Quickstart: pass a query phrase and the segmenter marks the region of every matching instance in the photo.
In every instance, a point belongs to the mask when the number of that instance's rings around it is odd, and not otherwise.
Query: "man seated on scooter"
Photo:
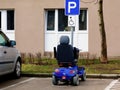
[[[55,56],[58,61],[58,65],[61,67],[75,66],[76,65],[79,54],[79,49],[76,48],[69,44],[69,37],[67,36],[61,36],[60,40],[60,44],[57,46],[57,50],[55,54],[57,55]]]

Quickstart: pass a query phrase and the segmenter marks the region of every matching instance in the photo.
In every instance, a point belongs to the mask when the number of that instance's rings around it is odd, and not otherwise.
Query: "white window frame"
[[[1,29],[11,40],[15,40],[15,27],[14,30],[7,30],[7,10],[0,10],[1,14],[1,21],[2,25],[1,23]],[[14,24],[15,26],[15,21]],[[15,17],[14,16],[14,18],[15,18]]]
[[[58,10],[60,9],[51,9],[47,10],[45,10],[45,31],[48,33],[52,32],[56,32],[60,33],[65,32],[63,31],[58,31]],[[55,19],[54,26],[54,30],[47,30],[47,11],[49,11],[49,10],[55,10]],[[87,29],[85,30],[79,30],[79,17],[80,16],[76,15],[76,19],[75,32],[82,33],[88,33],[88,10],[87,9],[83,9],[81,10],[86,10],[87,12]],[[65,31],[67,33],[68,32],[69,34],[69,31]]]

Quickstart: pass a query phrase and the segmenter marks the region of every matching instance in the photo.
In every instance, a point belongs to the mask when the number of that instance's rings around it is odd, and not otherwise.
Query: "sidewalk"
[[[120,74],[87,74],[87,76],[86,74],[87,78],[101,78],[112,79],[116,79],[120,78]],[[31,77],[52,77],[52,73],[44,73],[32,74],[22,73],[22,76]]]

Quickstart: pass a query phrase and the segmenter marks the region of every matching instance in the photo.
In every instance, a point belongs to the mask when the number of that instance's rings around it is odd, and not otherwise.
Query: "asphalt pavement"
[[[46,78],[30,77],[29,78],[27,77],[28,78],[22,77],[19,79],[15,80],[11,80],[4,83],[3,81],[2,85],[5,86],[0,88],[0,90],[103,90],[107,89],[105,90],[110,90],[111,86],[110,88],[111,85],[109,84],[117,79],[99,79],[89,78],[85,81],[81,81],[80,79],[80,85],[76,86],[70,85],[72,84],[68,84],[61,82],[60,81],[58,85],[53,85],[52,83],[52,79],[50,78]],[[1,86],[1,82],[0,85]]]

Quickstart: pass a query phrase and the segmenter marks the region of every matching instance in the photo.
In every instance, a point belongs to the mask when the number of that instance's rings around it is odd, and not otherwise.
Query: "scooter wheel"
[[[84,70],[84,73],[81,77],[82,82],[83,81],[86,81],[86,72]]]
[[[54,76],[52,76],[52,81],[53,85],[58,85],[58,81],[56,77]]]
[[[79,80],[79,76],[77,75],[73,77],[73,85],[78,86],[80,84]]]

